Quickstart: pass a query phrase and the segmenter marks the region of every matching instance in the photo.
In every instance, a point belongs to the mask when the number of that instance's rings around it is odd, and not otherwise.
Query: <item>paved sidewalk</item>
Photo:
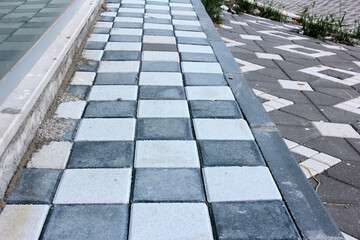
[[[341,234],[308,184],[264,110],[251,92],[234,60],[228,52],[199,1],[179,0],[162,0],[144,1],[122,0],[120,4],[113,0],[107,3],[108,12],[102,13],[82,53],[87,65],[80,66],[75,73],[55,112],[42,126],[35,141],[40,147],[32,155],[16,185],[6,199],[7,204],[0,215],[0,231],[5,239],[148,239],[342,239]]]
[[[285,139],[287,144],[294,156],[301,165],[309,168],[321,183],[318,194],[342,231],[360,239],[360,227],[359,223],[360,209],[360,180],[359,176],[360,140],[360,48],[336,44],[329,42],[325,43],[315,39],[293,33],[292,26],[249,15],[232,15],[226,14],[227,21],[223,22],[223,28],[219,31],[236,60],[243,71],[245,77]],[[314,187],[317,185],[306,168],[301,167]]]

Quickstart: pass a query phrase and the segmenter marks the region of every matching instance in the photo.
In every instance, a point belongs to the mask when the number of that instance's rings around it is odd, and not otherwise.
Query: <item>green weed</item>
[[[221,10],[222,1],[220,0],[202,0],[203,6],[204,4],[205,9],[212,20],[214,22],[219,24],[222,20],[221,15],[222,8]]]

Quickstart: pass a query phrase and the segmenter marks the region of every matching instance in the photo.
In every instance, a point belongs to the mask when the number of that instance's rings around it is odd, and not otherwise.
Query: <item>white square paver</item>
[[[144,29],[152,29],[167,30],[173,30],[173,26],[169,24],[162,24],[148,23],[144,23]]]
[[[129,13],[143,13],[146,11],[142,8],[126,8],[123,7],[119,8],[118,12]]]
[[[241,65],[240,68],[241,69],[243,73],[253,71],[255,71],[266,68],[264,67],[259,65],[246,61],[236,58],[234,58],[237,63]]]
[[[187,31],[183,31],[175,30],[175,35],[178,37],[184,37],[201,38],[207,38],[205,34],[202,32]]]
[[[270,30],[268,31],[258,31],[259,33],[269,35],[271,36],[280,38],[290,40],[306,40],[307,38],[299,36],[292,34],[287,33],[275,30]]]
[[[189,16],[197,16],[195,12],[193,11],[184,11],[176,10],[172,10],[171,13],[172,15],[176,15]]]
[[[100,61],[102,57],[103,53],[103,51],[101,50],[83,50],[82,55],[82,57],[89,60]]]
[[[182,76],[181,73],[173,72],[141,72],[140,75],[139,81],[139,85],[149,85],[178,86],[183,86]]]
[[[178,52],[174,52],[156,51],[143,51],[142,54],[142,61],[154,61],[173,62],[179,62],[179,56]]]
[[[282,80],[278,80],[278,81],[282,88],[287,89],[297,90],[302,91],[313,91],[313,90],[310,85],[306,82],[300,81]]]
[[[300,45],[294,44],[290,44],[292,45],[283,45],[275,47],[275,48],[290,52],[291,52],[315,58],[327,56],[336,55],[336,53],[335,53],[324,51],[317,49],[306,47]],[[305,51],[301,51],[302,48]],[[309,51],[312,52],[314,53],[309,53]]]
[[[242,39],[249,40],[260,40],[260,41],[262,40],[261,36],[253,35],[240,34],[240,36]]]
[[[348,124],[333,123],[323,122],[312,122],[315,127],[320,133],[323,136],[337,137],[346,138],[360,138],[360,135]]]
[[[305,157],[309,158],[319,153],[319,152],[316,151],[312,149],[299,145],[300,146],[297,146],[291,149],[292,152],[299,154],[303,156],[307,156]]]
[[[360,73],[332,67],[322,65],[318,65],[314,67],[311,67],[299,70],[299,71],[328,80],[346,85],[351,86],[360,83]],[[322,71],[326,71],[327,70],[331,70],[337,72],[347,74],[352,76],[344,79],[342,79],[333,76],[322,73]]]
[[[195,26],[201,26],[199,21],[182,20],[179,20],[173,19],[172,21],[174,25],[180,25]]]
[[[136,203],[132,205],[131,212],[131,216],[129,232],[129,240],[153,239],[195,240],[213,240],[212,229],[208,209],[205,203]]]
[[[246,23],[241,21],[234,21],[230,20],[228,21],[232,24],[244,26],[250,26]]]
[[[263,53],[257,52],[255,53],[258,58],[265,59],[279,60],[283,60],[283,59],[279,54]]]
[[[126,17],[116,17],[114,21],[115,22],[121,22],[136,23],[143,23],[143,18]]]
[[[200,166],[198,152],[197,147],[195,141],[136,141],[135,162],[135,167],[140,168],[199,168]]]
[[[196,136],[198,140],[254,140],[252,133],[245,120],[241,119],[194,119],[194,124]]]
[[[86,85],[90,86],[92,85],[95,78],[96,74],[95,72],[75,72],[75,73],[72,79],[70,84],[73,85]]]
[[[88,42],[107,42],[109,37],[109,35],[107,34],[91,34],[89,38],[88,37]]]
[[[258,166],[260,167],[208,167],[203,169],[207,197],[209,202],[238,201],[276,200],[281,200],[282,198],[278,190],[270,172],[267,167]]]
[[[97,28],[112,28],[113,23],[111,22],[97,22],[94,27]]]
[[[169,36],[156,36],[144,35],[143,38],[143,43],[151,43],[168,44],[176,44],[176,42],[175,37]]]
[[[69,102],[64,102],[59,105],[56,111],[56,117],[60,118],[71,119],[80,119],[84,110],[86,105],[86,101],[71,101]]]
[[[223,73],[222,70],[222,69],[219,63],[215,63],[199,62],[183,62],[181,63],[184,74],[185,73]]]
[[[113,35],[129,35],[142,36],[143,29],[142,31],[142,29],[138,29],[122,28],[112,28],[110,34]]]
[[[310,169],[312,174],[315,175],[321,173],[327,169],[331,167],[327,165],[318,161],[312,159],[308,159],[300,163],[301,165],[306,167]]]
[[[138,118],[190,118],[187,101],[185,100],[141,100],[139,101],[138,112]]]
[[[341,160],[339,159],[324,153],[319,153],[319,154],[312,156],[311,159],[313,159],[317,161],[321,162],[331,167],[332,166],[333,166],[341,162]]]
[[[160,19],[166,19],[171,20],[171,15],[169,14],[161,14],[149,13],[145,13],[145,18],[149,18]]]
[[[68,159],[72,145],[70,142],[51,142],[47,145],[43,145],[41,149],[33,153],[30,160],[27,165],[28,168],[37,168],[60,169],[65,169]]]
[[[190,100],[235,100],[235,99],[232,92],[230,88],[226,86],[215,86],[217,87],[209,86],[188,86],[187,88],[186,86],[187,99]]]
[[[25,240],[34,239],[39,239],[45,220],[49,210],[50,206],[46,205],[11,205],[7,204],[1,213],[0,218],[0,231],[1,239]]]
[[[140,62],[138,61],[101,61],[98,70],[98,72],[138,72],[139,70]]]
[[[178,44],[179,53],[180,52],[198,53],[206,53],[213,54],[213,51],[211,47],[209,46],[192,45],[188,44]]]
[[[54,204],[78,204],[115,203],[128,203],[129,201],[132,170],[129,168],[122,168],[120,169],[69,169],[65,170],[54,199]]]
[[[130,141],[134,140],[135,131],[135,127],[136,119],[129,119],[107,118],[103,119],[99,118],[97,119],[83,119],[80,124],[75,141],[80,141],[125,141],[129,140]]]
[[[170,2],[170,4],[168,4],[172,7],[176,7],[187,8],[191,8],[191,9],[193,8],[192,4],[188,3],[178,3]]]
[[[170,10],[169,7],[169,6],[153,5],[147,4],[145,7],[145,9],[158,10]]]
[[[93,86],[89,95],[88,100],[91,101],[114,100],[137,100],[137,86],[112,85],[95,85],[97,86]]]
[[[141,45],[143,45],[139,42],[108,42],[106,45],[105,50],[110,50],[127,51],[141,51]]]
[[[122,0],[121,3],[124,4],[125,3],[130,4],[134,4],[145,5],[145,1],[137,0]]]
[[[291,149],[299,145],[298,143],[285,139],[283,139],[285,143],[288,147],[290,149]]]
[[[99,15],[103,16],[116,17],[117,15],[117,13],[115,12],[103,12]]]

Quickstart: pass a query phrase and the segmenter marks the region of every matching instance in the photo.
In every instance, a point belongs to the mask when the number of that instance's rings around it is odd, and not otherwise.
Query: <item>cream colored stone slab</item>
[[[152,43],[169,44],[176,44],[176,42],[175,37],[169,36],[158,36],[144,35],[143,38],[143,43]]]
[[[183,62],[181,63],[184,74],[185,73],[223,73],[222,69],[219,63],[198,62],[197,62]]]
[[[140,168],[199,168],[200,165],[197,147],[195,141],[136,141],[135,163],[135,167]]]
[[[33,153],[30,160],[27,165],[28,168],[37,168],[60,169],[65,169],[68,159],[72,145],[71,142],[51,142],[47,145],[43,145],[41,149]]]
[[[321,122],[312,122],[313,124],[323,137],[324,136],[336,137],[347,138],[360,138],[360,135],[348,124],[335,123]]]
[[[105,50],[110,51],[108,50],[123,51],[141,51],[141,42],[108,42],[106,45]]]
[[[182,76],[181,73],[173,72],[141,72],[140,75],[139,81],[139,85],[150,85],[169,86],[183,86]]]
[[[218,202],[241,201],[279,200],[283,199],[282,198],[279,192],[270,172],[267,167],[261,167],[207,167],[203,169],[207,197],[209,202]]]
[[[137,72],[139,71],[140,63],[139,61],[101,61],[98,70],[98,72]]]
[[[187,101],[185,100],[141,100],[139,102],[137,118],[190,118]]]
[[[137,91],[138,87],[137,86],[115,85],[97,85],[92,87],[91,91],[88,98],[89,101],[101,101],[120,100],[137,100]]]
[[[187,88],[186,86],[187,99],[190,100],[235,100],[235,99],[230,88],[226,86],[215,86],[217,87],[209,86],[188,86]]]
[[[125,204],[129,202],[132,171],[130,168],[121,168],[119,169],[69,169],[65,170],[54,199],[54,204],[103,204],[105,203],[110,204],[121,203]]]
[[[70,84],[73,85],[86,85],[90,86],[92,85],[95,78],[96,74],[95,72],[75,72],[75,73],[72,79]]]
[[[50,206],[46,205],[6,205],[2,212],[0,216],[0,233],[1,239],[8,240],[37,240],[40,236],[47,214],[49,210]]]
[[[86,101],[71,101],[69,102],[64,102],[59,105],[55,113],[55,114],[57,118],[74,119],[80,119],[84,110],[86,105]]]
[[[143,51],[142,54],[142,61],[153,61],[172,62],[179,62],[179,56],[178,52],[174,52],[156,51]]]

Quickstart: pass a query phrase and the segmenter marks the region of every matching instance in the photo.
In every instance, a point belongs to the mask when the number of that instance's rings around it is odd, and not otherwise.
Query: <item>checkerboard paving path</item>
[[[187,0],[167,0],[135,1],[124,0],[107,2],[107,11],[101,14],[86,44],[83,57],[91,60],[89,65],[78,67],[67,91],[77,95],[79,99],[60,104],[54,118],[70,120],[77,128],[76,133],[72,130],[63,138],[44,146],[34,154],[7,200],[7,204],[0,216],[0,232],[8,239],[74,239],[243,239],[247,238],[298,239],[299,234],[269,170],[264,161],[250,129],[233,94],[224,77],[222,69],[204,32],[191,3]]]

